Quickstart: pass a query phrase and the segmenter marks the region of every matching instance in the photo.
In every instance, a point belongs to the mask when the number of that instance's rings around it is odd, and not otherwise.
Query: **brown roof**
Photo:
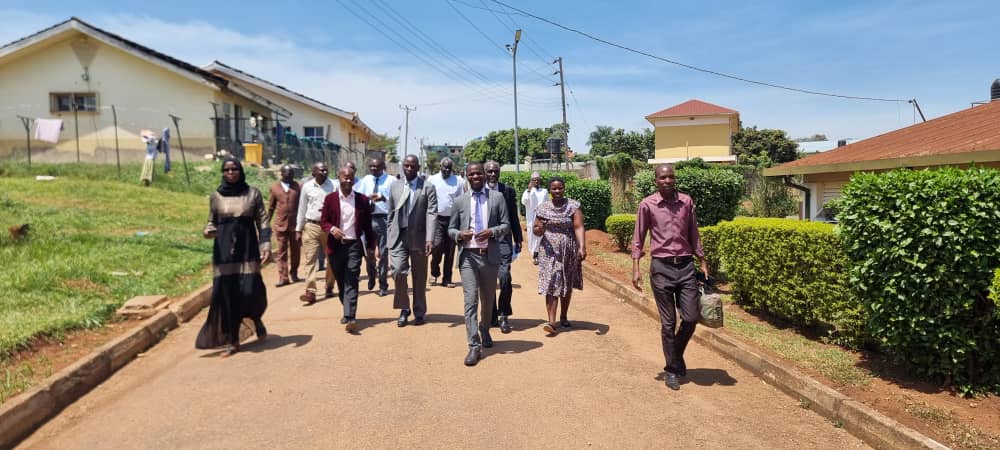
[[[839,167],[845,170],[863,170],[870,167],[875,169],[875,164],[863,164],[869,162],[897,161],[896,167],[904,167],[908,161],[918,165],[933,165],[934,156],[943,161],[955,161],[960,154],[981,153],[969,156],[965,162],[988,161],[996,151],[1000,150],[1000,101],[994,101],[987,104],[960,111],[924,122],[781,165],[766,171],[765,175],[832,172]],[[816,170],[825,165],[826,170]],[[991,152],[990,156],[980,152]]]
[[[719,114],[738,114],[738,111],[701,101],[696,99],[692,99],[685,102],[646,116],[647,119],[654,118],[659,118],[685,116],[718,115]]]

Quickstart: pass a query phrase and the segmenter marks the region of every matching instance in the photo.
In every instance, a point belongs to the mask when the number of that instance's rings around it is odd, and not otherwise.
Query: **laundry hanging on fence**
[[[39,118],[35,120],[35,128],[34,139],[51,143],[58,143],[60,133],[62,129],[63,121],[60,119],[47,119]]]
[[[159,149],[165,156],[164,169],[164,173],[168,173],[171,169],[170,150],[170,133],[169,128],[163,128],[162,136],[160,140]]]
[[[147,186],[151,184],[153,180],[153,175],[154,161],[156,156],[158,140],[153,131],[146,129],[140,130],[140,137],[146,146],[146,155],[140,175],[140,181]]]

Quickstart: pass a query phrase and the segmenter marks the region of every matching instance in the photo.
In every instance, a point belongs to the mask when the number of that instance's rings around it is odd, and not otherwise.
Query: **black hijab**
[[[239,170],[239,179],[234,183],[228,183],[223,175],[222,181],[217,190],[222,196],[239,196],[244,194],[249,190],[249,186],[245,181],[245,172],[243,167],[239,160],[232,158],[227,158],[223,161],[222,168],[224,169],[227,163],[234,163]]]

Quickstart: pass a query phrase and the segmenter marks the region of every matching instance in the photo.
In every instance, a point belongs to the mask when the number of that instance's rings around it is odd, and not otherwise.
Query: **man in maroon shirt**
[[[694,203],[690,196],[676,191],[676,176],[672,165],[659,165],[655,172],[655,181],[658,191],[642,200],[638,209],[632,245],[633,273],[632,281],[635,288],[641,291],[642,282],[639,267],[639,259],[644,255],[643,246],[648,231],[650,235],[650,277],[655,299],[661,320],[661,337],[666,366],[665,384],[672,390],[680,390],[679,377],[686,377],[686,366],[683,356],[686,346],[693,334],[699,317],[698,287],[693,257],[697,255],[701,262],[701,269],[707,277],[708,268],[698,232]],[[679,330],[675,333],[676,309],[680,309],[681,323]]]

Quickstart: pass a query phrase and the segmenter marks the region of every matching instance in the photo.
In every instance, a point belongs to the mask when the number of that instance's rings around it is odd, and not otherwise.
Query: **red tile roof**
[[[716,115],[721,114],[738,114],[738,111],[694,99],[685,102],[646,116],[647,119],[656,118],[687,116]]]
[[[802,173],[803,168],[841,164],[860,163],[870,161],[893,160],[1000,150],[1000,101],[994,101],[987,104],[963,110],[831,150],[778,166],[772,169],[781,172]]]

